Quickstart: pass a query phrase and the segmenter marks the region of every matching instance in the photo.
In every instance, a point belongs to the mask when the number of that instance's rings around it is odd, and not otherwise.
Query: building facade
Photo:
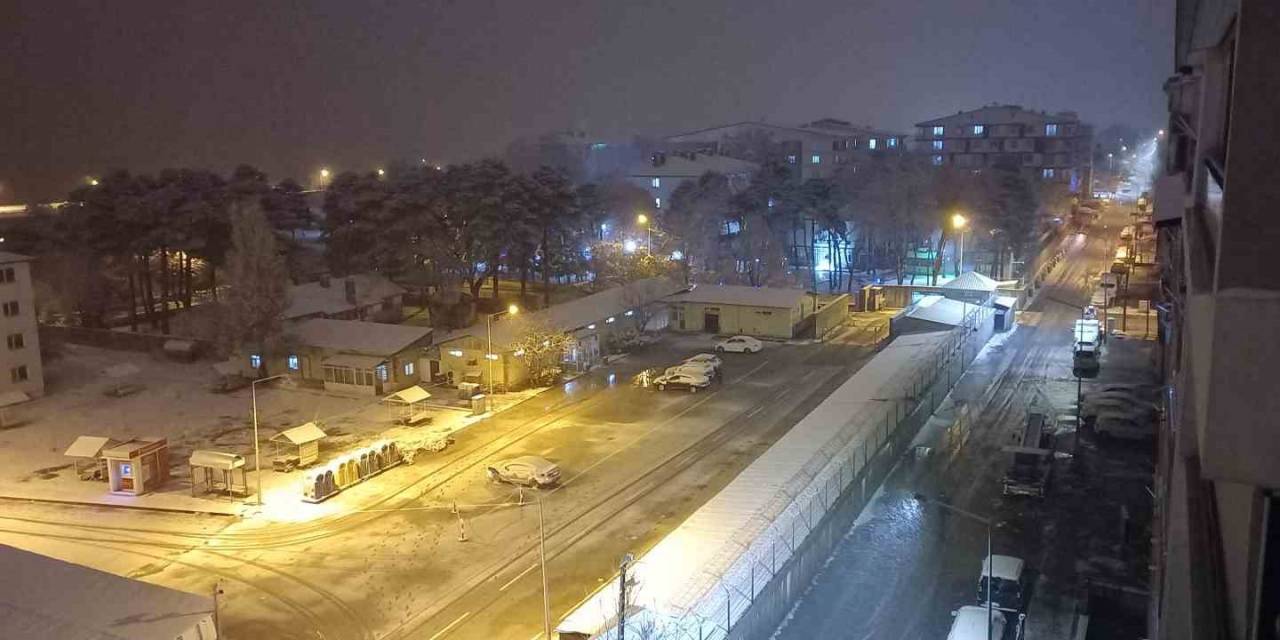
[[[902,151],[905,147],[905,135],[851,124],[845,121],[827,118],[799,126],[786,126],[750,121],[712,127],[666,137],[664,143],[670,152],[694,152],[711,155],[723,155],[759,164],[774,161],[791,166],[800,180],[830,177],[843,168],[853,169],[878,155]]]
[[[626,175],[627,182],[649,193],[655,210],[669,206],[671,195],[682,184],[691,180],[695,181],[707,172],[714,172],[724,175],[733,189],[743,188],[749,183],[752,175],[760,166],[754,163],[726,156],[708,155],[691,151],[687,152],[656,152],[645,162],[639,163],[629,169]]]
[[[1153,199],[1161,276],[1160,364],[1168,388],[1166,417],[1160,433],[1154,490],[1152,597],[1148,638],[1177,640],[1277,638],[1280,634],[1280,500],[1280,385],[1273,371],[1280,362],[1280,266],[1272,254],[1280,243],[1280,181],[1275,180],[1280,161],[1280,56],[1280,5],[1271,0],[1177,0],[1174,75],[1165,83],[1170,117]]]
[[[746,335],[784,339],[795,338],[803,322],[816,311],[818,296],[800,289],[768,288],[728,285],[704,285],[669,297],[667,301],[672,310],[671,328],[676,331],[699,332],[728,335]]]
[[[43,395],[44,384],[34,297],[31,275],[31,257],[7,252],[0,252],[0,330],[5,335],[6,344],[0,353],[0,394],[17,391],[32,397]]]
[[[1045,181],[1065,184],[1072,192],[1091,194],[1092,168],[1092,129],[1073,112],[1049,113],[1025,109],[1017,105],[992,105],[918,123],[912,150],[929,156],[933,165],[976,170],[998,165],[1019,167],[1026,175]]]

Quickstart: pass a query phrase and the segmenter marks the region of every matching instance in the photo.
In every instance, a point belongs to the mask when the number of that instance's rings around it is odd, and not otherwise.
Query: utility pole
[[[544,628],[544,639],[551,640],[551,629],[548,581],[546,565],[545,534],[545,530],[542,498],[539,492],[538,499],[539,533],[539,552],[542,578]]]
[[[618,640],[625,640],[625,628],[627,601],[627,572],[629,567],[634,561],[634,557],[631,553],[627,553],[623,558],[620,564],[619,589],[618,618],[618,625],[619,631]]]

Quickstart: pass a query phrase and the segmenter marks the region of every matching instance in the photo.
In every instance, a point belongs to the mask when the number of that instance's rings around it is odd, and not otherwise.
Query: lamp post
[[[497,357],[492,348],[492,320],[497,317],[508,314],[512,315],[517,314],[519,310],[517,306],[513,304],[505,310],[495,313],[486,315],[487,341],[487,351],[485,356],[489,363],[489,383],[488,388],[490,397],[494,392],[494,388],[493,384],[494,376],[493,364]]]
[[[263,503],[262,494],[262,480],[260,460],[258,412],[256,398],[256,384],[276,379],[288,377],[288,374],[278,374],[272,376],[256,379],[251,382],[252,411],[254,442],[256,485],[257,506],[261,507]]]
[[[652,256],[652,228],[648,216],[642,213],[637,216],[637,223],[645,227],[647,231],[647,250],[650,256]]]
[[[992,640],[994,611],[992,594],[993,582],[992,537],[992,520],[936,499],[918,493],[914,496],[917,501],[927,504],[932,504],[986,526],[986,539],[987,553],[985,565],[986,571],[986,605],[988,616],[987,636],[988,640]]]
[[[963,247],[964,234],[968,220],[962,215],[957,213],[952,215],[951,220],[951,224],[958,234],[957,271],[957,278],[963,270]]]
[[[551,625],[548,581],[546,565],[545,538],[545,531],[542,496],[539,492],[537,500],[538,504],[539,530],[539,554],[541,569],[543,600],[544,634],[544,638],[551,639]]]

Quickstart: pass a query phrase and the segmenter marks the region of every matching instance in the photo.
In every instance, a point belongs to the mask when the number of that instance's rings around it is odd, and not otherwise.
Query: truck
[[[1016,445],[1004,447],[1004,451],[1012,456],[1011,462],[1003,478],[1001,491],[1005,495],[1020,495],[1038,497],[1044,497],[1048,489],[1052,473],[1053,449],[1051,427],[1045,414],[1037,412],[1029,412],[1025,423]]]
[[[1096,368],[1100,366],[1100,359],[1102,346],[1100,341],[1101,333],[1100,321],[1096,319],[1083,319],[1075,321],[1073,329],[1073,366],[1080,368]]]

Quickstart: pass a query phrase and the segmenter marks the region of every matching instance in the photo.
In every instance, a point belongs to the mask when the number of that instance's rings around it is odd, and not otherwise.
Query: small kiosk
[[[430,422],[431,418],[427,405],[426,400],[431,397],[430,393],[420,387],[415,385],[399,391],[384,398],[383,402],[389,405],[393,413],[394,421],[399,424],[410,426],[426,422]]]
[[[289,429],[272,437],[271,441],[275,444],[275,452],[273,460],[273,469],[277,471],[289,472],[296,468],[309,466],[318,460],[319,441],[326,437],[325,432],[314,422],[308,422],[303,425]]]
[[[211,450],[195,450],[189,458],[192,486],[192,496],[196,495],[198,491],[204,493],[219,491],[224,492],[228,495],[248,495],[244,457],[238,454]]]
[[[162,438],[142,438],[125,441],[101,451],[106,463],[110,493],[137,496],[147,493],[163,484],[169,478],[169,469],[167,439]]]

